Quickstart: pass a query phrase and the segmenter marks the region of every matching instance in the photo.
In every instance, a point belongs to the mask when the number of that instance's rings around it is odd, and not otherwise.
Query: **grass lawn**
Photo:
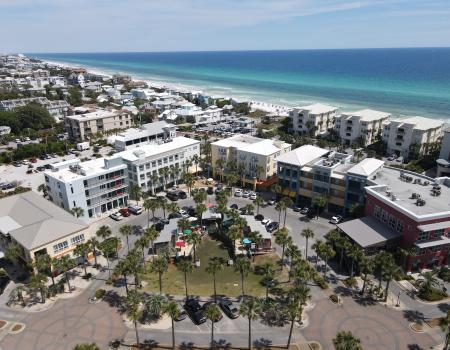
[[[200,259],[201,265],[199,269],[194,269],[193,273],[188,275],[188,291],[190,295],[209,296],[213,296],[213,277],[205,271],[207,265],[210,258],[217,256],[228,260],[229,258],[227,250],[221,246],[220,242],[211,239],[207,237],[197,249],[197,253]],[[216,277],[217,291],[218,295],[235,296],[241,295],[241,279],[240,274],[234,271],[234,267],[225,266],[223,270],[218,273]],[[175,265],[171,264],[169,267],[168,272],[163,275],[163,293],[181,296],[185,294],[184,283],[184,275],[178,271]],[[265,288],[260,282],[263,276],[250,272],[244,280],[244,289],[246,295],[265,296]],[[150,292],[159,292],[158,274],[154,273],[149,273],[142,275],[143,281],[148,282],[144,289]],[[271,263],[275,264],[279,261],[279,257],[274,253],[260,255],[255,257],[255,262],[251,264],[253,267],[267,263]],[[282,271],[279,266],[280,271],[276,273],[277,278],[279,282],[284,282],[288,280],[287,268]]]

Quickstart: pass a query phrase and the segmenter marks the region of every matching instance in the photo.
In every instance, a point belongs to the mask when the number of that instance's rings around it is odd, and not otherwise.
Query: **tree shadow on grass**
[[[160,347],[159,343],[157,341],[150,339],[145,339],[141,345],[141,349],[148,350],[158,347]]]
[[[195,346],[193,342],[183,342],[179,345],[179,349],[182,350],[192,350],[196,347]]]
[[[224,339],[219,339],[214,341],[215,347],[216,349],[227,350],[231,348],[232,344]]]
[[[423,350],[425,349],[417,344],[408,344],[407,347],[408,350]]]
[[[125,313],[125,306],[123,302],[123,298],[115,291],[111,290],[106,292],[103,298],[103,302],[104,301],[111,307],[117,308],[118,312],[122,314]]]
[[[446,303],[441,303],[437,305],[438,309],[444,313],[448,313],[446,312],[450,311],[450,304]]]
[[[338,286],[334,288],[334,293],[337,294],[338,294],[344,297],[352,297],[353,295],[353,291],[348,288],[342,286]]]
[[[271,349],[272,345],[272,341],[269,339],[264,338],[260,338],[253,341],[253,346],[257,349],[263,350],[267,350]]]

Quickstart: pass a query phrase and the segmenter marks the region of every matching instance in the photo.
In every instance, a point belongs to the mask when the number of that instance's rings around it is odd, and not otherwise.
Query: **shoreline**
[[[391,113],[392,119],[403,119],[411,116],[418,115],[428,118],[442,121],[446,127],[450,126],[450,118],[430,116],[424,113],[414,112],[392,112],[387,108],[380,108],[375,106],[358,104],[346,104],[322,101],[318,98],[310,96],[308,100],[305,99],[300,102],[290,102],[281,96],[277,97],[273,97],[267,96],[267,99],[250,98],[244,91],[240,94],[232,91],[236,88],[226,86],[214,87],[208,87],[172,81],[167,77],[144,77],[137,74],[121,70],[111,69],[111,70],[94,67],[89,65],[69,62],[51,60],[34,57],[45,63],[59,67],[78,68],[83,68],[92,73],[110,77],[114,74],[130,75],[133,81],[145,81],[150,87],[174,89],[184,91],[200,91],[210,96],[218,96],[228,99],[232,98],[240,101],[249,103],[252,109],[259,109],[268,113],[281,112],[283,115],[295,107],[318,103],[325,104],[337,107],[342,112],[346,112],[350,113],[358,110],[367,109],[379,110]],[[224,90],[229,90],[230,94],[223,94]],[[281,99],[284,103],[273,102]],[[217,92],[215,91],[221,90],[223,91]]]

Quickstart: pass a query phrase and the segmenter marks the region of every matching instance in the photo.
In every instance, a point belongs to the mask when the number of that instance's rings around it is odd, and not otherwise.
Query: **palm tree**
[[[211,303],[205,308],[204,313],[205,317],[209,319],[211,322],[211,349],[215,349],[214,334],[214,322],[221,316],[221,312],[218,307],[215,303]]]
[[[314,197],[312,202],[316,206],[317,210],[316,213],[316,217],[318,220],[320,210],[324,208],[327,205],[328,201],[327,195],[324,193],[323,193],[318,196]]]
[[[171,202],[166,205],[166,210],[167,208],[168,213],[175,213],[179,211],[179,207],[178,206],[175,202]]]
[[[238,225],[234,224],[228,228],[228,236],[232,243],[233,247],[233,255],[237,254],[236,253],[236,240],[242,238],[242,231]]]
[[[42,192],[43,193],[43,197],[46,197],[48,194],[47,190],[47,186],[44,184],[40,184],[37,189],[38,192]]]
[[[256,299],[252,297],[248,299],[243,301],[240,307],[240,314],[247,318],[248,320],[248,349],[251,350],[252,341],[251,332],[251,324],[252,320],[254,320],[258,319],[260,310],[261,310],[261,306],[260,302]]]
[[[319,258],[323,249],[323,247],[325,243],[320,239],[319,239],[312,245],[312,249],[316,252],[316,256],[315,267],[317,271],[317,267],[319,259]]]
[[[260,207],[264,202],[263,198],[259,196],[254,200],[255,205],[256,203],[257,209],[257,214],[259,214],[259,211]]]
[[[372,273],[375,267],[375,263],[373,259],[363,256],[359,264],[360,270],[363,275],[364,273],[363,281],[363,285],[362,289],[360,293],[362,295],[364,295],[365,290],[368,277],[369,274]]]
[[[407,258],[416,255],[417,252],[415,247],[405,248],[400,248],[399,246],[398,251],[399,254],[402,258],[402,266],[406,272]]]
[[[137,347],[139,350],[140,346],[139,335],[137,327],[137,323],[140,318],[142,314],[140,307],[141,303],[143,299],[142,295],[139,292],[131,290],[125,299],[125,303],[126,311],[127,315],[134,325]]]
[[[183,179],[185,183],[188,188],[189,192],[189,196],[191,196],[192,185],[193,186],[195,182],[193,175],[189,173],[188,173],[183,176]]]
[[[41,303],[45,303],[46,299],[46,290],[47,292],[46,283],[48,279],[49,278],[45,275],[40,273],[38,273],[31,276],[29,282],[29,288],[32,290],[37,290],[40,292],[41,298]]]
[[[127,296],[129,292],[128,285],[128,278],[127,278],[131,273],[131,271],[129,259],[121,259],[117,264],[114,269],[114,274],[121,275],[123,276],[124,280],[124,284],[126,292]]]
[[[293,204],[293,202],[291,198],[289,197],[285,197],[280,201],[283,202],[284,218],[283,222],[283,226],[284,228],[286,224],[287,208],[291,207]]]
[[[209,262],[206,268],[206,272],[212,275],[213,277],[214,298],[214,302],[217,303],[216,279],[216,273],[224,269],[224,262],[222,258],[218,257],[212,257]]]
[[[253,214],[254,209],[254,205],[250,203],[244,206],[244,209],[247,215],[249,215]]]
[[[194,261],[197,261],[197,255],[196,253],[198,245],[202,242],[202,238],[200,234],[195,232],[193,232],[187,237],[187,241],[188,243],[193,245],[194,256]]]
[[[136,203],[137,205],[141,197],[141,188],[136,184],[134,183],[129,185],[129,192],[131,197],[136,200]]]
[[[251,269],[251,264],[249,260],[245,256],[241,255],[236,258],[236,260],[234,266],[235,267],[235,271],[240,273],[241,277],[241,284],[242,298],[244,301],[244,294],[245,296],[244,289],[244,279],[248,274]]]
[[[191,261],[188,259],[183,258],[176,265],[179,270],[183,273],[184,277],[185,291],[186,299],[188,298],[188,294],[187,275],[193,272],[193,265]]]
[[[450,336],[450,311],[447,311],[447,312],[446,316],[442,317],[439,321],[439,325],[441,329],[445,334],[445,339],[444,348],[442,349],[446,350],[449,348]]]
[[[149,241],[150,239],[152,250],[152,254],[154,257],[155,253],[154,241],[159,237],[160,233],[161,232],[157,231],[155,227],[151,227],[144,230],[144,236],[148,237]]]
[[[97,344],[93,343],[79,343],[81,344],[77,344],[73,349],[74,350],[100,350],[100,348]]]
[[[96,236],[102,239],[103,241],[112,235],[112,232],[109,226],[104,225],[100,227],[99,228],[96,232]]]
[[[190,225],[190,223],[188,219],[183,217],[178,220],[177,225],[180,231],[180,232],[184,232],[185,230],[189,229]]]
[[[116,239],[111,239],[109,240],[104,240],[104,241],[100,243],[100,247],[99,247],[105,257],[105,258],[107,262],[107,266],[108,270],[109,278],[111,278],[111,274],[109,262],[109,259],[112,254],[117,251],[117,245],[118,243]]]
[[[305,238],[305,244],[306,248],[305,253],[305,259],[308,260],[308,242],[310,238],[314,238],[315,235],[313,230],[309,228],[305,228],[307,229],[303,229],[301,233],[301,236]]]
[[[61,270],[64,273],[65,277],[68,287],[68,289],[70,293],[72,292],[69,279],[69,272],[74,266],[74,264],[72,260],[68,255],[64,255],[64,256],[54,260],[53,264],[57,270]]]
[[[336,350],[363,350],[360,339],[357,338],[353,336],[353,334],[349,331],[339,331],[333,341],[333,343]]]
[[[175,333],[174,320],[176,320],[180,315],[180,310],[178,305],[175,301],[171,301],[166,304],[163,309],[166,314],[171,318],[172,334],[172,349],[175,350]]]
[[[95,238],[97,237],[91,237],[88,241],[89,246],[93,253],[94,257],[95,266],[98,266],[97,259],[97,247],[98,249],[100,242]]]
[[[8,247],[5,253],[5,258],[11,262],[15,264],[18,264],[19,260],[23,256],[23,252],[22,248],[19,244],[14,241],[12,241],[8,246]]]
[[[82,262],[85,275],[86,277],[87,275],[87,271],[86,266],[87,256],[90,250],[90,248],[88,244],[86,243],[81,243],[77,245],[74,250],[74,254],[79,257],[82,258]]]
[[[347,251],[347,257],[351,258],[350,278],[353,278],[354,266],[355,261],[359,261],[363,255],[363,253],[362,249],[355,245],[350,245],[349,249]]]
[[[78,218],[84,215],[84,209],[80,207],[73,207],[70,211],[71,214],[77,218]]]
[[[391,281],[399,274],[400,270],[400,269],[395,263],[393,260],[388,260],[385,265],[383,269],[383,273],[382,277],[386,282],[386,288],[385,292],[384,301],[385,303],[387,301],[389,286]]]
[[[48,254],[39,254],[35,256],[34,266],[36,269],[38,273],[43,273],[51,277],[52,281],[52,285],[55,286],[54,276],[52,272],[52,260]]]
[[[205,211],[206,213],[207,208],[206,207],[203,203],[200,203],[196,205],[196,212],[199,218],[200,222],[200,226],[202,226],[202,216]]]
[[[143,268],[141,263],[141,254],[140,250],[135,248],[129,252],[126,258],[129,268],[129,273],[133,275],[134,277],[135,283],[135,290],[138,290],[137,289],[140,284],[139,279],[139,275],[143,272]]]
[[[131,225],[124,225],[119,228],[119,232],[122,233],[120,234],[126,238],[127,246],[128,253],[130,251],[129,240],[129,236],[133,234],[133,229]]]
[[[271,190],[275,195],[278,199],[278,194],[281,192],[282,188],[277,182],[276,184],[275,184],[271,186]]]
[[[299,316],[300,312],[299,308],[298,303],[294,302],[295,301],[291,301],[286,305],[285,310],[285,312],[291,322],[286,348],[289,349],[291,342],[293,329],[295,322],[295,321]]]
[[[198,165],[200,162],[200,160],[199,155],[195,154],[192,159],[193,162],[195,166],[195,173],[197,176],[198,170]]]
[[[164,220],[166,217],[166,210],[168,203],[167,198],[163,197],[158,197],[157,201],[159,205],[159,207],[163,210],[163,214]]]
[[[281,220],[281,214],[286,208],[285,203],[284,201],[280,201],[276,203],[275,208],[278,212],[279,216],[278,218],[278,222],[282,221]]]
[[[167,186],[167,179],[169,172],[169,168],[167,167],[163,167],[165,168],[160,168],[158,171],[163,180],[163,185],[165,189]]]
[[[281,264],[283,265],[284,264],[284,260],[285,250],[286,246],[291,242],[292,242],[292,238],[289,235],[289,233],[287,229],[285,228],[281,228],[283,229],[278,230],[276,235],[275,242],[277,244],[281,246],[282,248]]]
[[[159,177],[158,174],[154,173],[152,173],[152,175],[150,177],[151,184],[152,194],[155,195],[155,186],[158,182],[159,181]]]
[[[147,249],[150,243],[150,237],[144,234],[135,242],[135,247],[139,249],[137,250],[140,250],[142,254],[142,264],[144,272],[145,273],[146,273],[145,258],[145,252]]]
[[[270,263],[266,263],[261,266],[263,273],[263,280],[265,284],[266,288],[266,299],[268,299],[269,289],[274,278],[276,270],[274,265]]]
[[[162,257],[157,257],[152,263],[151,269],[153,273],[154,272],[158,273],[159,283],[159,289],[161,295],[162,293],[162,276],[168,269],[168,264],[166,259]]]
[[[328,260],[334,257],[335,256],[335,252],[331,245],[327,244],[324,244],[322,254],[322,258],[323,256],[325,263],[323,276],[325,280],[326,279],[326,275],[328,263]]]

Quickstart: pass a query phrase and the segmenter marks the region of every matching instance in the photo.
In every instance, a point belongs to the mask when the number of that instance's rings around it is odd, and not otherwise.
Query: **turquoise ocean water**
[[[418,115],[450,121],[450,48],[420,48],[413,49],[313,50],[267,51],[188,52],[154,53],[77,53],[43,54],[31,53],[30,56],[51,61],[82,66],[110,74],[119,72],[131,74],[136,78],[189,86],[215,95],[232,96],[291,106],[317,102],[331,103],[346,110],[354,110],[360,108],[373,108],[399,115]]]

